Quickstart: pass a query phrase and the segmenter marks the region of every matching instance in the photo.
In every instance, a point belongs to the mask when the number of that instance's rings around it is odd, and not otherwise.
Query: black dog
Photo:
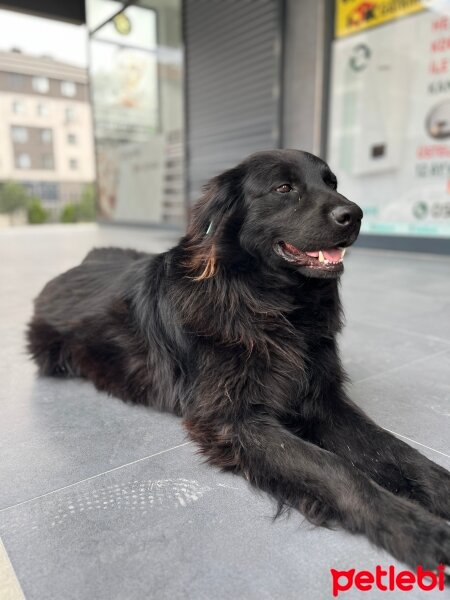
[[[335,338],[342,325],[338,286],[345,249],[357,239],[363,211],[336,191],[337,179],[323,161],[310,154],[292,150],[260,152],[210,182],[195,209],[189,231],[175,248],[156,256],[116,248],[93,250],[80,265],[49,282],[35,302],[35,314],[29,328],[29,348],[44,375],[86,377],[101,389],[128,401],[149,405],[181,415],[189,433],[213,465],[244,475],[254,486],[271,494],[279,502],[279,509],[296,508],[315,524],[338,524],[350,532],[366,535],[372,542],[407,564],[435,569],[439,563],[450,565],[450,528],[444,520],[450,518],[450,474],[373,423],[347,397],[344,388],[346,377],[341,366]]]

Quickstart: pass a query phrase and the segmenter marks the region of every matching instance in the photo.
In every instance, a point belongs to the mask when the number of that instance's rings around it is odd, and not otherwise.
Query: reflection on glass
[[[132,47],[153,51],[157,50],[157,29],[156,22],[157,16],[155,10],[143,8],[139,6],[129,6],[109,21],[95,33],[95,39],[105,41],[113,42],[119,45],[134,46]]]
[[[108,43],[93,41],[91,45],[91,82],[93,98],[96,135],[101,140],[106,139],[126,141],[145,141],[150,133],[154,133],[158,126],[158,80],[156,54]]]
[[[379,12],[378,17],[367,20],[356,19],[357,11],[352,3],[337,2],[336,37],[333,43],[333,62],[330,101],[329,160],[336,171],[342,193],[356,201],[364,210],[363,233],[372,234],[435,237],[450,237],[449,201],[450,185],[450,90],[447,59],[449,30],[448,2],[435,1],[426,3],[393,3],[389,11]]]
[[[183,175],[183,91],[181,37],[181,9],[179,0],[157,0],[148,8],[142,4],[129,6],[92,34],[90,42],[90,70],[96,141],[99,190],[99,210],[101,218],[125,222],[155,223],[182,226],[184,222]]]
[[[111,0],[86,0],[86,18],[89,31],[92,31],[100,26],[122,9],[124,3]]]

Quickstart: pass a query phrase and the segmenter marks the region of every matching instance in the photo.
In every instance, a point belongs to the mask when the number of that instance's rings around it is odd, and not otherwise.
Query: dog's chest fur
[[[186,305],[178,303],[185,329],[192,341],[192,352],[188,352],[191,365],[185,370],[189,373],[190,387],[196,388],[196,382],[205,379],[205,374],[216,373],[213,385],[197,387],[197,394],[190,394],[180,401],[189,413],[191,403],[204,406],[205,402],[224,412],[245,411],[255,398],[259,403],[264,389],[277,389],[276,398],[272,395],[267,398],[267,406],[261,408],[288,420],[294,416],[307,419],[310,414],[316,413],[331,389],[339,386],[340,381],[331,365],[336,363],[337,357],[335,337],[341,326],[339,299],[335,282],[319,282],[318,286],[307,282],[301,288],[289,291],[273,290],[266,295],[266,310],[255,312],[245,302],[244,298],[234,302],[230,293],[226,299],[223,305],[207,305],[207,294],[199,295],[204,304],[193,309],[195,300],[191,294],[187,312],[182,312]],[[214,319],[208,322],[223,324],[220,328],[196,332],[197,316],[203,317],[209,310],[214,311]],[[285,311],[275,311],[273,306],[282,306]]]

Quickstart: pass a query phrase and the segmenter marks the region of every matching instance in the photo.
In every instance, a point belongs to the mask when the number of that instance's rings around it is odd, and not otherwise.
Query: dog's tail
[[[95,248],[89,252],[83,260],[83,263],[96,261],[105,262],[112,262],[125,261],[127,262],[138,259],[151,256],[147,253],[129,249],[114,247],[104,247],[102,248]]]
[[[70,355],[67,337],[49,324],[43,319],[35,316],[28,325],[27,336],[27,349],[37,364],[41,375],[65,377],[74,376],[78,374],[74,372]]]

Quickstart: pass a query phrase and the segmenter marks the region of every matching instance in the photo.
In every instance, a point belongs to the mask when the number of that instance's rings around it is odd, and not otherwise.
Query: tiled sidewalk
[[[87,226],[49,226],[0,232],[0,535],[27,600],[179,600],[288,600],[332,598],[329,569],[372,569],[377,564],[395,564],[391,557],[372,548],[366,540],[340,532],[312,528],[296,514],[272,523],[273,505],[269,499],[252,491],[243,479],[223,474],[201,463],[194,445],[188,442],[178,418],[122,403],[97,392],[88,382],[36,378],[35,369],[24,353],[24,327],[32,312],[32,299],[49,278],[79,262],[92,246],[121,245],[159,252],[174,242],[162,232]],[[341,344],[344,363],[352,378],[351,396],[378,422],[406,440],[434,460],[450,469],[450,259],[385,253],[354,249],[348,255],[342,289],[348,323]],[[388,598],[443,599],[440,592],[390,593]],[[348,592],[341,598],[359,600],[361,592]],[[371,591],[369,600],[386,598],[386,593]]]

